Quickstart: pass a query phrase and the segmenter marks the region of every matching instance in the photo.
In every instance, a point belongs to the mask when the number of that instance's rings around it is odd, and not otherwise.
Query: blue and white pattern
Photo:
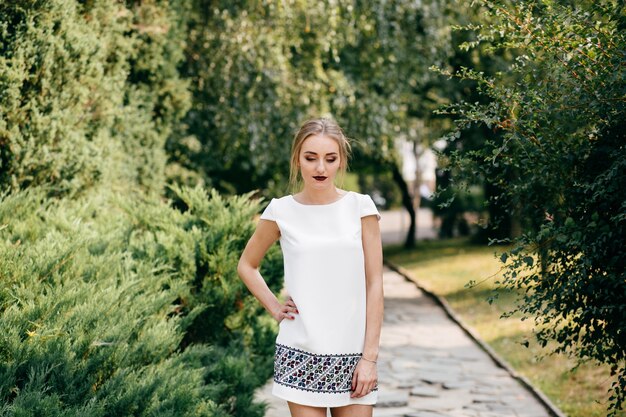
[[[362,354],[354,354],[320,355],[293,348],[277,343],[274,366],[274,381],[283,385],[301,390],[324,393],[341,393],[350,391],[353,373]]]

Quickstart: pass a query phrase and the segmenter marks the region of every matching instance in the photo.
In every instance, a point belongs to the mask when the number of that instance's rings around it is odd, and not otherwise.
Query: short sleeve
[[[270,202],[260,216],[260,219],[270,220],[272,221],[276,221],[275,212],[274,214],[276,202],[275,204],[275,198],[272,198]]]
[[[361,197],[360,212],[360,217],[364,217],[370,215],[376,215],[378,220],[382,219],[381,218],[380,214],[374,203],[372,199],[369,195],[365,194]]]

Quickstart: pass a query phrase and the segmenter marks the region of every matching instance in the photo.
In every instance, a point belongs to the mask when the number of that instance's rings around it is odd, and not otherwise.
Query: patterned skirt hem
[[[350,392],[354,370],[362,355],[361,353],[339,354],[316,354],[299,349],[276,343],[276,351],[274,363],[274,379],[275,383],[291,388],[307,392],[337,394]],[[373,391],[377,390],[376,386]]]

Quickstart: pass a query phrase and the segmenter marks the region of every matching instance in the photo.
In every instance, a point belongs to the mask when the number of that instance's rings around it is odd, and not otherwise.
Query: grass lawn
[[[501,264],[494,254],[503,252],[504,248],[472,245],[464,238],[437,241],[420,242],[415,250],[407,251],[397,246],[384,247],[385,258],[395,264],[404,267],[424,287],[445,298],[466,324],[473,328],[486,342],[514,368],[548,396],[569,417],[597,417],[606,416],[607,392],[611,383],[608,367],[600,367],[586,364],[571,372],[575,361],[562,355],[550,355],[535,342],[532,332],[533,320],[522,321],[518,316],[501,320],[500,315],[515,304],[515,294],[501,290],[497,301],[490,305],[487,300],[495,286],[494,280],[503,278],[499,271]],[[486,281],[470,289],[464,287],[471,280]],[[528,342],[528,347],[523,346],[523,342]]]

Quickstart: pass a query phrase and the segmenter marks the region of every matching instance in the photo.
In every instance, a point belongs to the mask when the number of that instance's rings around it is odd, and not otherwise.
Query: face
[[[334,186],[334,180],[340,165],[339,145],[334,139],[321,135],[314,135],[307,138],[303,143],[300,151],[299,160],[300,170],[304,183],[304,187],[312,187],[316,189],[322,189]]]

